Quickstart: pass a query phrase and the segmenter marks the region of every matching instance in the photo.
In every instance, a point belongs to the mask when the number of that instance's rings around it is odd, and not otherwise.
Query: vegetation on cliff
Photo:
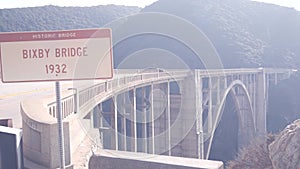
[[[240,151],[240,152],[236,159],[229,162],[227,168],[230,169],[293,169],[300,168],[300,154],[299,156],[300,148],[300,120],[296,120],[288,126],[277,135],[268,135],[267,138],[262,138],[255,140],[249,145]]]

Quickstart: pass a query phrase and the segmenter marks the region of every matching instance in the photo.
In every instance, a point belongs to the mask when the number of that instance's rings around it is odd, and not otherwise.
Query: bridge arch
[[[242,137],[238,144],[243,145],[248,139],[252,139],[256,130],[254,118],[254,113],[252,105],[252,100],[245,84],[240,80],[235,80],[225,89],[221,98],[220,104],[217,109],[216,114],[216,119],[213,124],[212,132],[210,136],[209,141],[206,157],[206,159],[208,159],[210,155],[211,149],[213,142],[216,130],[223,114],[223,112],[227,96],[231,93],[234,97],[235,105],[237,109],[237,114],[239,122],[238,135],[240,137]],[[242,109],[242,107],[246,105],[240,105],[242,104],[246,104],[248,108],[249,109]],[[246,125],[243,124],[246,119],[247,121]],[[240,97],[241,96],[243,97],[242,101]],[[240,95],[241,93],[242,91],[242,95]],[[246,117],[250,117],[250,119],[248,118]]]

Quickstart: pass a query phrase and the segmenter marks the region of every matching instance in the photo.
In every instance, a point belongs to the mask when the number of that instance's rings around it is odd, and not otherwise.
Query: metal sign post
[[[58,128],[59,140],[58,138],[59,143],[60,159],[60,167],[61,169],[65,169],[65,162],[64,139],[63,124],[62,117],[61,102],[60,89],[60,85],[59,81],[56,81],[55,84],[56,90],[56,94],[57,112],[57,118]]]

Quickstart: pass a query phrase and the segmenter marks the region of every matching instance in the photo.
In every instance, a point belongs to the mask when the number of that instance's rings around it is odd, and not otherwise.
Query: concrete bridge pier
[[[193,76],[188,76],[183,80],[179,82],[179,83],[181,94],[181,107],[180,112],[177,118],[177,123],[176,127],[172,128],[174,133],[173,135],[178,137],[174,140],[180,141],[182,152],[182,156],[184,157],[188,157],[197,158],[198,156],[197,144],[198,144],[197,140],[196,129],[196,106],[195,108],[196,103],[195,82],[195,80]]]
[[[260,135],[265,135],[267,131],[266,120],[267,109],[268,97],[268,91],[269,81],[263,69],[261,72],[256,75],[256,89],[255,94],[256,92],[255,99],[256,97],[255,103],[256,103],[255,108],[256,120],[255,118],[256,124],[257,134]]]
[[[169,99],[168,86],[165,82],[161,84],[157,84],[153,85],[153,88],[151,92],[153,93],[153,103],[152,101],[153,107],[152,111],[153,115],[153,122],[152,120],[153,126],[153,130],[154,132],[152,136],[154,147],[155,154],[160,154],[169,155],[169,146],[170,148],[169,139],[169,111],[168,113],[169,107],[168,109],[169,103]]]

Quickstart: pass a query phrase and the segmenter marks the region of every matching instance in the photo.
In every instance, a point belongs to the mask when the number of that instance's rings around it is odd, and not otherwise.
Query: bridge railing
[[[68,96],[61,98],[61,102],[62,114],[63,118],[65,118],[74,113],[74,109],[75,101],[74,95],[68,95]],[[56,118],[57,114],[56,113],[56,101],[49,103],[47,107],[48,107],[48,112],[52,117]]]
[[[130,85],[131,84],[133,85],[141,83],[146,83],[152,81],[158,81],[174,79],[183,77],[187,76],[188,70],[173,70],[163,71],[154,69],[152,70],[147,70],[146,72],[143,70],[122,70],[115,70],[115,78],[109,80],[103,81],[97,84],[87,88],[78,91],[78,104],[79,109],[86,105],[90,101],[95,97],[106,92],[110,92],[113,90]],[[293,74],[294,70],[290,70],[284,69],[281,70],[268,68],[266,69],[256,68],[258,69],[228,69],[223,71],[217,70],[199,70],[202,76],[212,76],[222,74],[222,75],[246,73],[247,74],[251,74],[261,72],[268,74],[272,74],[273,73],[277,76],[278,73],[289,77],[292,71]],[[61,104],[63,117],[65,118],[75,113],[75,108],[74,108],[77,103],[75,103],[76,99],[76,94],[70,94],[72,95],[67,95],[61,99],[62,105]],[[48,113],[54,118],[56,118],[56,100],[47,105]]]
[[[106,80],[87,88],[81,90],[74,94],[67,95],[61,99],[61,103],[63,119],[75,113],[75,104],[79,104],[78,106],[79,110],[87,104],[93,99],[97,96],[106,92],[111,92],[116,89],[127,86],[130,84],[135,85],[135,84],[146,83],[152,81],[157,81],[171,79],[181,78],[187,76],[188,70],[173,70],[175,71],[163,72],[159,71],[147,72],[141,72],[137,71],[137,73],[129,74],[124,74],[120,73],[116,74],[115,79]],[[56,111],[56,101],[54,101],[48,104],[47,103],[48,112],[53,118],[57,118]],[[78,94],[78,99],[78,103],[76,103],[76,94]]]

